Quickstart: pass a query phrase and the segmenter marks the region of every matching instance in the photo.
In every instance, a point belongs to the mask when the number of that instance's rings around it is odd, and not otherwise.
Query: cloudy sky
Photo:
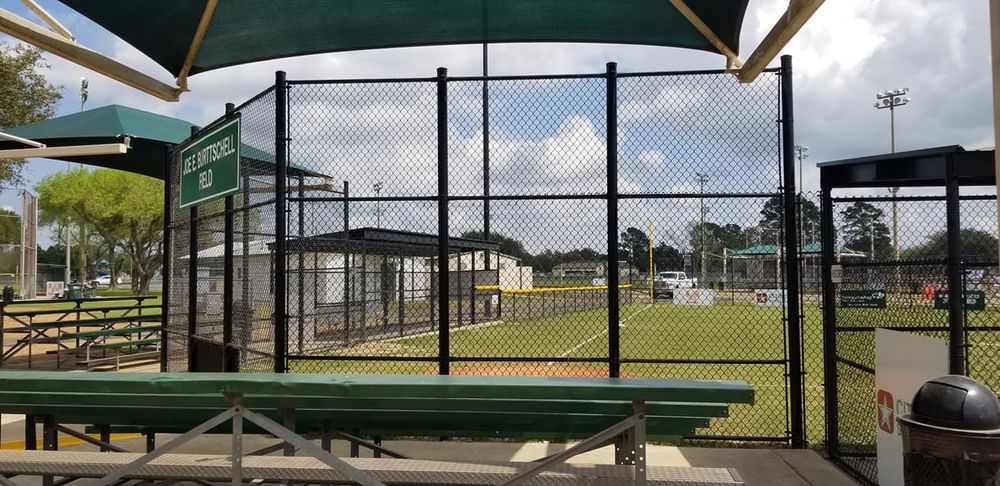
[[[796,109],[796,142],[810,148],[804,175],[806,190],[818,188],[818,172],[812,167],[815,162],[889,151],[889,113],[872,108],[876,91],[907,86],[914,101],[897,112],[897,149],[902,150],[959,143],[967,148],[993,147],[987,2],[967,0],[831,0],[824,5],[783,52],[794,57]],[[294,79],[433,75],[436,66],[447,66],[451,74],[480,74],[480,46],[447,46],[330,54],[271,61],[207,72],[189,79],[192,92],[184,94],[180,103],[165,103],[53,56],[47,57],[52,66],[48,79],[63,87],[64,98],[58,106],[58,115],[79,110],[77,87],[81,76],[90,79],[89,108],[116,103],[170,115],[201,124],[220,116],[225,102],[240,102],[273,83],[273,71],[283,69]],[[519,44],[491,46],[490,74],[516,74],[602,72],[607,61],[619,62],[619,72],[721,68],[724,58],[706,53],[665,48],[582,44]],[[166,81],[170,75],[130,46],[56,1],[39,1],[86,45]],[[743,57],[747,57],[787,5],[787,0],[751,0],[741,39]],[[553,130],[575,140],[586,140],[596,132],[585,120],[569,117]],[[66,164],[33,159],[25,172],[29,187],[50,172],[64,168]],[[26,18],[36,18],[19,3],[11,0],[1,4]],[[9,190],[0,199],[3,205],[15,205]],[[655,164],[656,153],[636,154]],[[544,142],[530,150],[546,151]]]

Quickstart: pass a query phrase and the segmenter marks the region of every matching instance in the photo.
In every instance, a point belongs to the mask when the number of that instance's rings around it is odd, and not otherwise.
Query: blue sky
[[[826,3],[784,52],[795,56],[796,130],[797,142],[810,148],[804,176],[806,189],[817,188],[818,175],[813,162],[888,151],[888,113],[871,108],[876,91],[905,86],[911,87],[913,102],[897,113],[897,146],[901,150],[956,143],[971,148],[993,147],[986,2],[935,0],[839,0]],[[446,46],[330,54],[264,62],[214,71],[191,77],[190,88],[179,103],[166,103],[50,55],[50,80],[63,86],[64,99],[58,104],[58,115],[79,110],[78,83],[82,75],[90,81],[89,107],[118,103],[202,123],[221,115],[225,102],[240,102],[273,82],[273,71],[283,69],[294,79],[432,75],[437,66],[447,66],[453,75],[480,73],[480,46]],[[722,68],[723,58],[706,53],[654,47],[559,44],[491,46],[491,73],[498,74],[601,72],[606,61],[617,61],[621,72],[637,71]],[[142,54],[58,2],[44,0],[39,2],[65,24],[83,44],[169,82],[170,76]],[[787,4],[787,0],[751,0],[743,31],[743,56],[748,55]],[[33,159],[25,172],[28,187],[67,164]],[[36,19],[20,2],[8,0],[1,5],[29,19]],[[0,205],[16,205],[16,194],[12,191],[0,192]],[[46,235],[40,235],[42,244],[47,244]]]

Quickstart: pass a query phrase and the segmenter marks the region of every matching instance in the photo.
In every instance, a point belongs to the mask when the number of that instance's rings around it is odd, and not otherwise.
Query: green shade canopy
[[[123,143],[126,136],[130,138],[130,148],[125,154],[117,155],[70,156],[57,158],[65,161],[126,171],[165,180],[165,162],[169,149],[189,138],[195,125],[179,119],[119,105],[106,106],[41,121],[6,130],[7,133],[42,143],[49,147],[73,146],[95,144]],[[242,144],[241,149],[243,160],[258,163],[244,167],[244,175],[273,175],[274,169],[262,164],[274,165],[274,155],[265,150]],[[289,166],[289,176],[327,177],[323,174],[305,169],[292,162]],[[0,139],[0,149],[29,148],[21,143]]]
[[[656,45],[720,52],[669,0],[316,0],[219,0],[191,65],[190,74],[254,61],[318,53],[392,47],[445,44],[521,42],[585,42]],[[181,75],[208,0],[62,0],[66,4],[148,55],[175,76]],[[732,52],[738,52],[740,31],[748,0],[685,0],[685,4]]]
[[[123,143],[125,136],[130,137],[130,148],[126,154],[72,157],[60,157],[61,160],[126,171],[163,179],[166,154],[169,147],[179,143],[190,136],[193,125],[187,121],[119,105],[109,105],[38,122],[6,130],[7,133],[39,142],[51,147],[96,144]],[[14,142],[0,141],[0,149],[28,148],[24,145]]]

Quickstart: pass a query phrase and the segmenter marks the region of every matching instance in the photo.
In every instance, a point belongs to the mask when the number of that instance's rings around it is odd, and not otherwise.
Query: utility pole
[[[699,184],[700,223],[700,238],[701,266],[700,279],[701,285],[706,285],[707,263],[707,254],[705,246],[706,242],[705,221],[704,186],[708,179],[707,174],[696,173],[696,179]]]
[[[891,153],[895,153],[895,134],[894,111],[896,107],[904,106],[912,100],[906,95],[910,92],[908,87],[885,91],[876,94],[876,101],[873,106],[879,110],[888,108],[890,112],[890,139]],[[900,187],[891,187],[889,190],[893,197],[892,204],[892,234],[894,257],[897,261],[899,258],[898,225],[898,211],[896,198]]]

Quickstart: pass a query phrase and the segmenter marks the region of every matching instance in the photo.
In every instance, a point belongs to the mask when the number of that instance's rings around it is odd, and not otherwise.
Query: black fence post
[[[450,291],[449,280],[449,244],[448,153],[448,118],[447,107],[448,102],[447,69],[440,66],[437,70],[437,161],[438,247],[438,272],[439,276],[438,299],[439,375],[449,375],[449,337],[449,295]]]
[[[168,367],[169,327],[169,318],[170,274],[172,259],[171,224],[172,209],[171,190],[172,176],[173,146],[165,148],[164,173],[164,191],[163,214],[164,221],[163,232],[163,261],[161,273],[162,278],[161,299],[161,317],[160,372],[166,372]],[[2,342],[2,334],[0,334],[0,342]]]
[[[274,373],[284,373],[287,369],[287,298],[286,223],[287,155],[288,132],[287,121],[287,90],[286,73],[278,70],[275,74],[275,148],[276,181],[275,188],[275,251],[274,320]]]
[[[232,365],[233,359],[233,329],[234,309],[233,305],[234,289],[234,224],[234,196],[231,194],[224,197],[224,231],[223,280],[223,348],[222,364],[224,372],[233,372],[236,368]],[[225,107],[226,119],[230,118],[235,108],[234,103],[226,103]],[[248,258],[245,253],[242,258]]]
[[[609,348],[609,377],[620,377],[620,342],[619,313],[620,307],[618,261],[618,200],[617,177],[618,167],[617,72],[617,63],[609,62],[606,66],[606,91],[606,114],[607,136],[606,148],[607,156],[607,277]]]
[[[345,252],[343,256],[344,275],[343,280],[343,309],[344,331],[344,342],[346,346],[350,346],[351,319],[350,314],[350,303],[352,298],[351,285],[351,277],[350,273],[352,256],[349,244],[346,243],[350,241],[349,230],[350,230],[349,196],[349,182],[345,180],[343,183],[343,195],[344,199],[343,214],[343,231],[345,236]]]
[[[947,262],[949,334],[949,373],[961,375],[965,373],[964,365],[965,361],[964,309],[965,301],[963,279],[960,211],[960,186],[952,157],[948,156],[945,171],[946,196]]]
[[[824,394],[826,429],[826,446],[828,454],[835,458],[839,452],[839,422],[836,349],[836,291],[832,276],[832,267],[835,263],[836,249],[832,193],[821,173],[821,212],[820,216],[822,255],[821,271],[822,285],[823,360],[824,364]]]
[[[197,301],[198,293],[197,289],[198,277],[198,208],[195,204],[189,209],[189,247],[188,270],[188,337],[187,341],[188,349],[188,372],[199,370],[196,362],[197,358],[196,347],[197,321]],[[197,128],[192,126],[191,131],[192,137],[197,132]]]
[[[792,59],[790,55],[783,55],[781,60],[782,155],[784,196],[784,228],[786,301],[788,338],[790,422],[791,444],[793,448],[805,448],[802,344],[801,315],[799,302],[800,280],[799,282],[798,213],[796,206],[797,198],[795,183],[795,158],[792,71]]]

